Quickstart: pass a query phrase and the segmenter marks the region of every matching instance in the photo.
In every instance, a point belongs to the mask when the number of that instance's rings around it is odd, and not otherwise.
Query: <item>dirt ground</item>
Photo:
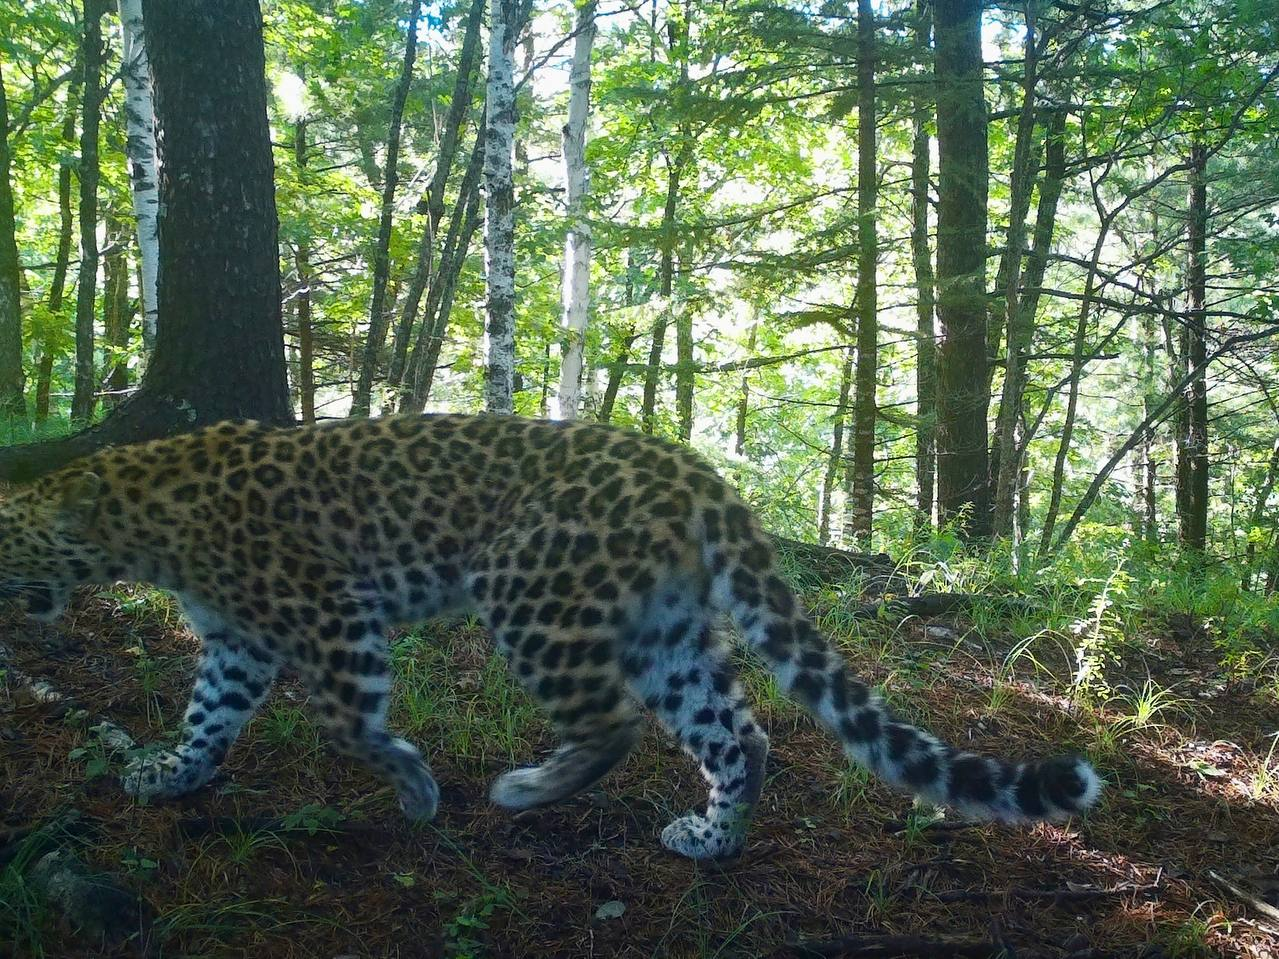
[[[1148,679],[1175,690],[1177,702],[1146,723],[1122,719],[1120,706],[1081,710],[1024,677],[996,678],[1000,652],[946,633],[908,625],[885,640],[846,640],[849,658],[905,712],[955,743],[999,753],[1040,756],[1066,749],[1092,754],[1110,784],[1104,803],[1089,816],[1058,827],[927,826],[908,800],[847,769],[835,744],[756,679],[773,745],[768,783],[748,848],[740,861],[703,867],[666,853],[656,841],[661,826],[705,797],[697,771],[655,727],[632,758],[594,791],[553,809],[510,817],[485,799],[490,778],[515,761],[528,762],[550,744],[543,728],[489,658],[482,634],[468,627],[440,628],[397,646],[397,660],[417,698],[401,695],[396,712],[427,754],[443,791],[439,818],[428,827],[406,825],[388,788],[326,749],[302,714],[304,691],[287,680],[241,739],[214,784],[181,801],[144,807],[126,800],[116,780],[124,757],[100,745],[88,726],[110,718],[141,744],[172,734],[186,701],[195,642],[163,603],[119,591],[83,597],[55,627],[0,620],[0,642],[14,654],[0,697],[0,896],[19,897],[31,862],[22,845],[61,823],[67,842],[92,868],[111,873],[138,902],[138,928],[113,942],[94,941],[53,910],[8,902],[0,955],[23,956],[517,957],[782,956],[1000,955],[1045,957],[1279,955],[1279,928],[1209,873],[1264,901],[1279,884],[1279,787],[1270,779],[1279,697],[1265,685],[1221,675],[1202,635],[1170,628],[1131,660],[1134,689]],[[40,702],[13,682],[13,669],[48,680],[75,702]],[[873,949],[855,937],[916,937]]]

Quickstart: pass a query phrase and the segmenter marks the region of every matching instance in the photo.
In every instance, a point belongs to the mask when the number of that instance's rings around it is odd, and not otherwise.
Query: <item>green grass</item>
[[[11,944],[15,955],[26,955],[38,959],[44,956],[45,931],[51,918],[51,911],[44,898],[31,884],[29,870],[48,847],[47,837],[37,832],[23,840],[14,857],[0,872],[0,942]]]
[[[64,416],[51,416],[42,423],[36,424],[26,417],[6,417],[0,417],[0,446],[5,447],[28,443],[32,443],[64,437],[79,431],[80,427]]]
[[[422,742],[462,763],[481,766],[494,758],[510,764],[528,757],[543,723],[540,711],[510,675],[504,659],[489,651],[489,641],[474,629],[427,626],[397,640],[392,647],[392,664],[396,674],[392,705],[392,724],[414,740]]]
[[[73,810],[53,814],[48,821],[17,842],[16,848],[5,852],[11,857],[0,870],[0,944],[10,944],[14,954],[41,959],[46,955],[45,948],[49,927],[57,914],[31,879],[31,870],[45,853],[59,847],[79,847],[85,839],[73,828],[80,814]]]
[[[217,901],[195,900],[172,907],[158,917],[151,931],[153,940],[160,944],[180,939],[183,943],[200,943],[194,950],[185,947],[181,955],[186,959],[202,955],[226,955],[224,943],[242,937],[245,925],[251,925],[258,935],[303,923],[339,925],[337,918],[318,915],[289,916],[292,906],[288,900],[267,898],[255,899],[230,898]]]
[[[319,751],[323,744],[320,731],[303,706],[286,702],[276,697],[252,720],[252,729],[262,739],[276,749],[290,749],[300,751],[304,757],[310,757]]]

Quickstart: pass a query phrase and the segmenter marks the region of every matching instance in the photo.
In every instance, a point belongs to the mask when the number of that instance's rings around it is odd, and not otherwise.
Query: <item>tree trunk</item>
[[[646,433],[654,433],[656,423],[657,392],[661,377],[666,330],[673,312],[672,294],[673,290],[674,255],[676,244],[676,219],[682,175],[685,164],[691,159],[691,135],[686,123],[679,128],[678,152],[673,153],[668,144],[664,151],[667,169],[667,188],[660,233],[659,293],[662,298],[661,308],[655,321],[643,388],[641,407],[641,430]],[[678,59],[679,73],[677,99],[682,100],[688,88],[689,70],[687,55],[680,50],[681,43],[687,44],[688,12],[687,2],[682,9],[672,3],[669,7],[666,28],[668,50],[672,60]],[[653,17],[656,26],[657,7],[654,2]],[[654,48],[649,59],[656,59]]]
[[[1143,433],[1140,450],[1144,476],[1143,491],[1143,522],[1142,535],[1146,542],[1153,544],[1158,542],[1157,498],[1157,465],[1154,454],[1154,429],[1148,429]],[[1141,321],[1142,339],[1143,418],[1148,417],[1158,402],[1158,380],[1156,375],[1155,356],[1156,345],[1153,314],[1146,314]]]
[[[444,194],[457,150],[460,133],[469,112],[474,84],[476,55],[486,0],[472,0],[460,52],[454,87],[438,151],[434,173],[426,194],[418,203],[418,212],[427,214],[427,222],[419,243],[417,261],[401,310],[395,334],[387,385],[392,392],[403,385],[408,364],[409,349],[422,297],[429,284],[436,282],[432,275],[432,260],[440,222],[444,211]],[[465,197],[459,197],[458,209],[464,209],[467,202]]]
[[[746,443],[747,421],[749,409],[749,397],[750,370],[746,369],[742,374],[735,427],[735,453],[739,456],[745,455]],[[757,309],[752,308],[753,316],[748,335],[747,350],[748,358],[754,356],[756,347],[759,324]]]
[[[578,9],[574,50],[570,69],[568,114],[562,136],[564,160],[568,230],[565,245],[563,291],[563,322],[565,341],[557,408],[558,419],[576,419],[579,413],[581,380],[589,301],[589,278],[591,259],[591,228],[585,216],[585,203],[589,190],[589,174],[585,157],[591,81],[591,54],[596,31],[596,0],[586,0]]]
[[[610,422],[620,388],[635,341],[641,336],[633,327],[622,340],[616,352],[613,362],[609,365],[608,378],[601,400],[597,418],[598,422],[606,424]],[[633,284],[630,272],[628,253],[628,264],[624,303],[629,310],[633,305]]]
[[[980,0],[935,0],[935,66],[939,169],[937,272],[938,309],[943,331],[937,355],[937,481],[940,518],[944,523],[962,518],[961,531],[968,537],[987,536],[990,526],[988,461],[987,316],[984,272],[985,268],[988,178],[987,113],[982,83]]]
[[[16,228],[9,142],[9,116],[2,75],[0,75],[0,415],[18,417],[25,415],[21,301],[21,266],[16,241]]]
[[[295,296],[298,344],[297,375],[298,398],[302,422],[307,425],[315,422],[314,338],[311,286],[312,282],[310,237],[304,226],[297,240],[294,259],[298,277],[298,288]],[[295,125],[294,157],[300,180],[305,184],[307,163],[307,121],[302,117]]]
[[[825,546],[829,544],[831,525],[830,521],[832,494],[838,479],[843,458],[843,440],[854,368],[854,350],[851,346],[847,351],[841,374],[839,398],[834,417],[833,437],[831,451],[821,489],[821,498],[819,506],[819,521],[818,540],[820,545]]]
[[[351,415],[367,417],[370,413],[372,388],[388,326],[387,287],[389,272],[389,251],[393,225],[395,193],[398,183],[398,162],[404,109],[411,83],[416,54],[421,0],[411,0],[404,55],[400,74],[392,99],[382,191],[378,233],[373,261],[374,265],[369,317],[369,328],[351,408]]]
[[[668,154],[667,187],[661,230],[661,244],[659,274],[659,289],[662,300],[654,325],[648,363],[645,373],[641,406],[641,426],[644,433],[653,433],[655,424],[657,393],[660,380],[666,329],[670,318],[673,283],[675,232],[675,216],[679,197],[680,163]]]
[[[79,205],[80,259],[78,278],[75,333],[76,351],[72,419],[81,423],[88,422],[94,411],[96,383],[95,351],[96,290],[99,257],[97,239],[98,190],[99,178],[98,141],[102,91],[101,87],[102,45],[101,18],[105,9],[104,0],[84,0],[83,11],[84,16],[82,46],[80,54],[83,80],[79,173],[80,186]]]
[[[0,479],[31,479],[103,446],[137,442],[231,418],[252,418],[280,424],[291,423],[283,344],[274,184],[267,114],[262,19],[257,0],[224,0],[215,6],[143,0],[153,78],[161,164],[158,287],[159,318],[155,351],[140,389],[97,426],[64,440],[0,449]]]
[[[1039,553],[1044,556],[1049,552],[1062,498],[1065,467],[1073,440],[1073,432],[1077,414],[1081,377],[1087,361],[1087,337],[1094,298],[1098,281],[1098,271],[1113,215],[1105,215],[1102,219],[1094,244],[1074,332],[1071,365],[1068,381],[1067,402],[1058,449],[1054,462],[1049,501],[1040,538]]]
[[[693,427],[693,411],[696,376],[692,323],[693,317],[692,311],[686,308],[674,309],[674,305],[669,299],[676,330],[676,357],[675,392],[678,439],[686,444],[691,442]]]
[[[1050,114],[1045,139],[1044,173],[1039,186],[1039,199],[1031,248],[1027,257],[1019,295],[1018,322],[1024,330],[1034,330],[1046,267],[1054,236],[1058,204],[1065,176],[1065,134],[1066,112],[1054,109]],[[1026,454],[1037,423],[1029,427],[1023,422],[1015,453],[1025,472]],[[1017,506],[1018,514],[1028,514],[1028,505],[1024,502],[1026,484],[1023,480]],[[1020,520],[1018,542],[1028,533],[1028,523]],[[1023,367],[1022,387],[1024,396],[1025,379]]]
[[[156,350],[144,383],[153,393],[162,387],[188,398],[200,423],[243,415],[278,423],[291,422],[284,363],[274,177],[268,125],[261,15],[257,0],[225,0],[216,7],[186,7],[153,0],[144,0],[161,143],[160,312]]]
[[[129,299],[130,270],[124,226],[109,214],[106,220],[106,232],[108,251],[104,257],[104,332],[106,337],[108,370],[105,380],[104,406],[113,407],[120,403],[129,384],[129,373],[126,359],[129,340],[129,329],[133,309]]]
[[[453,292],[467,257],[472,237],[479,223],[480,180],[485,156],[486,123],[482,120],[450,221],[440,260],[440,267],[432,277],[421,327],[406,368],[405,380],[409,387],[401,396],[400,411],[421,412],[428,400],[451,310]]]
[[[159,194],[154,112],[150,68],[146,52],[142,0],[117,0],[122,28],[122,77],[125,90],[126,154],[129,162],[130,180],[140,261],[143,342],[146,353],[154,347],[158,311],[156,285],[159,256],[157,226]]]
[[[515,281],[513,152],[516,118],[514,82],[514,51],[518,30],[515,0],[490,0],[490,40],[486,100],[487,122],[484,169],[486,199],[485,228],[487,374],[485,392],[485,408],[492,413],[510,414],[514,411],[515,336]]]
[[[450,260],[448,271],[441,277],[439,287],[439,304],[430,315],[435,316],[432,339],[423,369],[420,386],[416,386],[412,395],[413,411],[420,412],[427,402],[450,318],[457,282],[460,277],[474,233],[480,224],[480,195],[478,190],[472,197],[465,210],[461,233],[454,257]]]
[[[1000,274],[1007,342],[1005,372],[998,417],[998,442],[1001,453],[996,478],[993,523],[993,534],[1007,537],[1013,533],[1015,497],[1019,482],[1021,461],[1016,441],[1016,426],[1020,419],[1025,379],[1025,358],[1033,337],[1033,317],[1027,317],[1019,310],[1022,256],[1025,246],[1025,222],[1029,207],[1033,181],[1033,145],[1035,125],[1037,71],[1036,0],[1026,0],[1022,100],[1014,151],[1008,233]]]
[[[35,420],[37,424],[45,422],[48,418],[50,410],[50,398],[53,366],[55,357],[53,352],[46,343],[41,354],[37,368],[37,375],[35,399]]]
[[[871,0],[858,0],[858,271],[856,295],[858,324],[851,476],[849,480],[849,519],[846,525],[846,541],[869,544],[873,520],[878,328],[876,283],[878,244],[876,225],[877,207],[875,49],[875,30]]]
[[[912,124],[912,168],[911,247],[917,294],[917,367],[916,371],[917,417],[916,454],[917,510],[916,528],[923,530],[931,528],[934,503],[936,411],[935,287],[929,236],[930,138],[927,129],[931,103],[925,87],[920,84],[914,98]],[[931,40],[931,0],[917,0],[914,34],[914,47],[920,63],[926,62]]]
[[[1252,588],[1252,579],[1256,562],[1257,543],[1253,535],[1254,530],[1261,530],[1265,521],[1269,500],[1279,479],[1279,437],[1273,445],[1265,477],[1257,492],[1249,519],[1248,528],[1248,540],[1245,553],[1245,568],[1242,581],[1242,587],[1246,592]],[[1279,540],[1272,528],[1269,535],[1272,541]]]
[[[1196,364],[1183,376],[1178,379],[1166,398],[1142,420],[1116,452],[1101,466],[1059,535],[1051,549],[1059,549],[1068,541],[1080,522],[1097,498],[1101,490],[1116,467],[1128,453],[1138,445],[1146,431],[1166,417],[1179,398],[1175,395],[1188,388],[1191,380],[1205,370],[1210,363],[1234,349],[1246,344],[1268,339],[1276,335],[1274,327],[1266,327],[1254,332],[1234,335],[1223,341],[1212,353],[1205,356],[1201,362]]]
[[[1044,172],[1039,184],[1039,198],[1031,247],[1027,257],[1019,294],[1019,321],[1023,326],[1033,328],[1037,314],[1046,267],[1054,236],[1058,205],[1065,177],[1065,133],[1067,116],[1065,110],[1052,110],[1048,116],[1045,140]]]
[[[72,164],[65,157],[60,161],[58,176],[59,230],[53,273],[50,284],[47,303],[50,324],[61,324],[66,281],[69,266],[74,220],[71,202]],[[49,417],[51,383],[55,354],[53,345],[56,340],[55,331],[47,328],[41,332],[40,358],[38,363],[35,402],[35,421],[42,424]],[[75,138],[77,112],[73,88],[61,130],[61,139],[66,155],[71,155]]]
[[[1103,244],[1103,233],[1095,244],[1092,265],[1087,277],[1074,332],[1071,366],[1068,378],[1067,404],[1051,480],[1049,503],[1041,532],[1039,553],[1045,556],[1049,551],[1062,499],[1065,469],[1073,440],[1073,432],[1078,410],[1078,402],[1081,379],[1086,360],[1089,319],[1097,281],[1096,266]]]
[[[1176,480],[1180,544],[1197,552],[1206,549],[1209,487],[1208,413],[1206,371],[1200,368],[1199,373],[1191,378],[1185,393],[1185,434],[1179,450]],[[1188,258],[1187,267],[1188,311],[1181,332],[1181,356],[1187,371],[1203,366],[1206,355],[1206,240],[1208,215],[1206,185],[1206,149],[1197,141],[1192,147],[1188,223]]]

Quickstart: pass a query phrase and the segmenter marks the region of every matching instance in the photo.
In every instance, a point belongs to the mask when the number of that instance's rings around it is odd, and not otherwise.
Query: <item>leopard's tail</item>
[[[751,647],[762,657],[786,692],[805,707],[840,740],[849,756],[891,784],[933,802],[950,806],[975,817],[1010,822],[1060,819],[1094,805],[1100,794],[1103,782],[1087,760],[1071,756],[1015,762],[964,751],[944,743],[926,731],[894,718],[880,698],[850,671],[842,656],[819,634],[777,570],[773,548],[745,507],[734,499],[704,514],[704,560],[711,576],[713,605],[731,615]]]

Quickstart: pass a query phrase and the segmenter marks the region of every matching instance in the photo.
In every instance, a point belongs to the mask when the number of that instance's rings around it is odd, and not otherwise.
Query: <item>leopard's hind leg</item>
[[[417,747],[387,730],[386,719],[390,699],[391,673],[383,623],[372,612],[356,615],[334,622],[333,634],[342,638],[301,671],[311,693],[311,700],[335,750],[358,760],[394,786],[401,808],[409,819],[429,822],[436,814],[439,795],[438,785]]]
[[[679,741],[686,752],[698,762],[710,789],[705,811],[678,818],[662,830],[661,841],[670,850],[693,859],[723,859],[739,854],[765,780],[769,740],[754,718],[737,681],[728,648],[714,633],[700,608],[676,587],[659,595],[645,629],[637,632],[622,659],[634,691]]]
[[[239,733],[268,695],[278,668],[277,660],[264,644],[236,630],[218,614],[192,603],[183,605],[203,644],[191,697],[185,713],[183,738],[175,747],[137,758],[127,766],[121,781],[125,792],[142,801],[175,798],[195,791],[213,777]]]
[[[547,589],[546,581],[519,579],[499,594],[484,587],[477,592],[477,605],[518,680],[546,711],[562,744],[540,765],[508,771],[496,779],[489,794],[494,802],[513,811],[542,806],[570,797],[600,780],[629,754],[641,734],[639,711],[627,696],[617,658],[615,628],[604,625],[604,615],[591,600],[565,583],[556,585],[558,593]]]

